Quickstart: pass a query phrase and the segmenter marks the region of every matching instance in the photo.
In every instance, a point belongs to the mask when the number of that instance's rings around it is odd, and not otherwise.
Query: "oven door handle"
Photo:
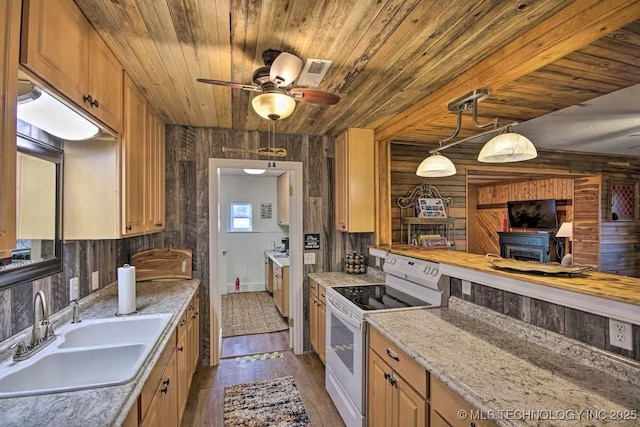
[[[332,302],[330,298],[326,298],[328,299],[326,300],[328,305],[331,309],[331,313],[335,314],[336,316],[345,322],[358,329],[359,330],[361,330],[361,323],[355,321],[341,312]]]

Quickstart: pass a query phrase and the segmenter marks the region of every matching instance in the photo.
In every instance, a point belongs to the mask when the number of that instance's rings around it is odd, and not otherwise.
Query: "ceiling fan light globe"
[[[437,152],[426,158],[421,162],[416,171],[416,175],[423,177],[445,177],[455,175],[457,172],[455,166],[451,160]]]
[[[252,105],[257,114],[268,120],[279,120],[289,117],[294,112],[296,104],[295,100],[287,95],[277,92],[273,92],[269,93],[263,93],[256,96],[252,99]]]
[[[512,132],[508,132],[496,136],[487,142],[481,150],[478,156],[478,161],[488,163],[503,163],[523,161],[529,160],[537,157],[537,150],[531,141],[522,135]]]
[[[278,87],[286,87],[292,84],[294,80],[298,77],[302,69],[302,60],[297,56],[287,52],[281,52],[275,59],[270,68],[269,79]]]

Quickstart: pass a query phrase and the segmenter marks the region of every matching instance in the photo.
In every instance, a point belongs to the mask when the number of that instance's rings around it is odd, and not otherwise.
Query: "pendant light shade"
[[[257,114],[266,119],[275,121],[289,117],[295,109],[295,100],[292,98],[280,92],[270,92],[268,93],[263,93],[256,96],[252,99],[252,105]]]
[[[274,82],[277,87],[288,87],[298,76],[302,68],[302,60],[297,56],[287,52],[281,52],[276,58],[270,68],[270,72],[269,77],[272,82]]]
[[[505,133],[498,135],[487,142],[483,147],[478,156],[478,161],[488,163],[502,163],[523,161],[532,159],[537,157],[537,150],[531,141],[527,138],[517,133],[511,132],[507,129]]]
[[[456,174],[456,170],[455,166],[451,160],[435,151],[435,153],[423,160],[417,168],[416,175],[423,177],[442,177],[451,176]]]

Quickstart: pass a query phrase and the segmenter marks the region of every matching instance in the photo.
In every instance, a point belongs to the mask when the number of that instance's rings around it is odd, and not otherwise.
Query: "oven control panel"
[[[439,264],[432,262],[390,253],[386,256],[384,267],[384,271],[389,274],[421,284],[429,286],[437,285],[439,279],[441,275],[439,268]]]

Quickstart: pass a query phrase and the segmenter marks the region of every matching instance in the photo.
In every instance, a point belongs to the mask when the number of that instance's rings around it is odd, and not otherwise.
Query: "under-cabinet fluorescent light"
[[[267,171],[264,169],[243,169],[244,172],[251,175],[258,175],[263,174]]]
[[[17,108],[17,118],[30,124],[52,135],[65,140],[76,141],[89,139],[95,136],[100,132],[99,128],[65,105],[45,92],[39,89],[34,87],[33,92],[23,100],[19,100]]]

